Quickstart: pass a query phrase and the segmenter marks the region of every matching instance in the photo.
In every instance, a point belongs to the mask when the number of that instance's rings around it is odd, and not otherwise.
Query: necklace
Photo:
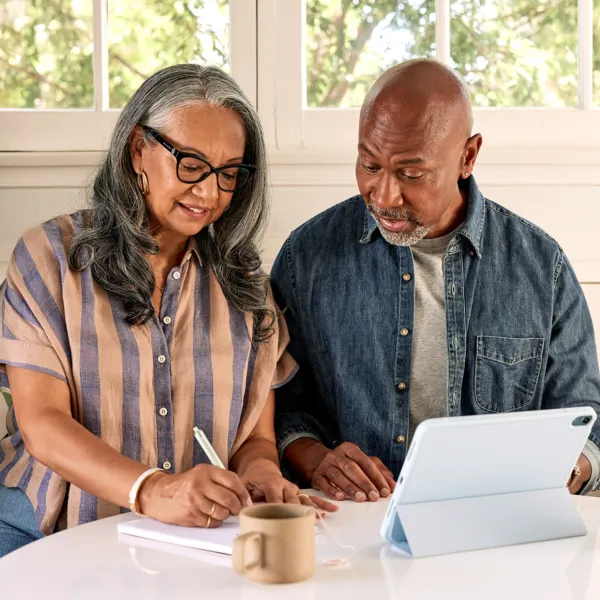
[[[163,294],[164,292],[164,287],[162,287],[158,286],[155,282],[155,287],[161,291]]]

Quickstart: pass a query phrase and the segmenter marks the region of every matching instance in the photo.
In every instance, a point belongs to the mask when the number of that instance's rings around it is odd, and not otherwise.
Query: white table
[[[211,564],[207,553],[168,545],[151,548],[135,547],[118,539],[116,525],[119,520],[130,519],[132,515],[124,515],[68,530],[32,544],[0,560],[0,591],[3,598],[47,600],[177,600],[217,598],[221,599],[364,600],[424,600],[433,599],[454,600],[599,600],[600,593],[600,498],[575,498],[589,531],[586,537],[415,560],[403,556],[384,546],[379,537],[379,527],[388,501],[371,504],[342,503],[339,513],[328,517],[328,524],[342,543],[356,546],[357,552],[350,558],[351,568],[333,569],[322,564],[323,558],[348,556],[351,552],[337,548],[328,533],[318,536],[317,551],[319,559],[315,576],[305,583],[283,586],[268,586],[249,583],[231,569],[230,558],[221,557]]]

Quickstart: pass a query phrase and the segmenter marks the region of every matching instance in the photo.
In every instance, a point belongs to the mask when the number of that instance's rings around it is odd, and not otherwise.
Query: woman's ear
[[[130,137],[130,155],[134,171],[139,174],[142,170],[142,163],[143,151],[147,144],[146,143],[143,130],[140,126],[136,126]]]

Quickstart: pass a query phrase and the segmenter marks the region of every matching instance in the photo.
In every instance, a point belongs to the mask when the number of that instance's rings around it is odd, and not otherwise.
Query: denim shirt
[[[301,368],[295,378],[277,391],[276,428],[280,452],[298,438],[313,437],[332,449],[344,441],[356,444],[368,455],[379,457],[397,477],[407,452],[415,281],[411,248],[391,245],[383,239],[361,196],[356,196],[313,218],[292,233],[278,255],[271,276],[276,301],[284,310],[292,341],[288,349]],[[446,335],[448,362],[447,415],[469,415],[590,405],[600,414],[600,379],[592,322],[583,293],[572,268],[559,245],[541,229],[482,196],[472,176],[465,183],[468,195],[467,218],[449,244],[444,260]],[[597,488],[600,483],[600,420],[596,422],[584,452],[592,464],[592,476],[584,492]]]

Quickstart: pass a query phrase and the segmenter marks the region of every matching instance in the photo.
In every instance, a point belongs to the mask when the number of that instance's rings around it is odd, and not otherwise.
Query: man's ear
[[[464,146],[461,172],[470,174],[473,172],[475,165],[482,143],[482,138],[481,134],[475,134],[468,139]]]
[[[142,170],[142,154],[143,150],[146,146],[146,143],[143,130],[140,126],[136,126],[130,137],[130,155],[134,171],[139,174]]]

